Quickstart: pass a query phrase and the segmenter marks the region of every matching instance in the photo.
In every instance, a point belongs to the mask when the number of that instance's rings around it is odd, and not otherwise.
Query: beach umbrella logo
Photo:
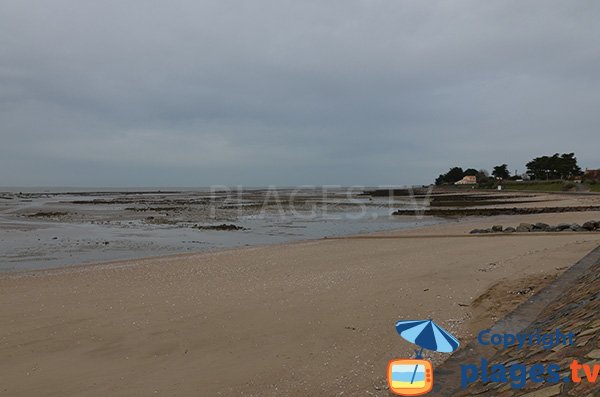
[[[423,359],[423,349],[445,353],[451,353],[458,349],[460,344],[457,338],[430,320],[405,320],[396,322],[395,328],[402,338],[418,346],[421,350],[415,350],[416,357],[411,359],[395,359],[390,361],[388,365],[387,378],[390,391],[400,396],[416,396],[428,393],[433,389],[433,368],[431,362]]]

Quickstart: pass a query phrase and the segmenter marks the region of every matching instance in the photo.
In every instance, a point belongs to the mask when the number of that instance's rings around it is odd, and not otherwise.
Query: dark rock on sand
[[[243,227],[232,224],[222,224],[220,225],[215,225],[199,226],[195,226],[195,228],[202,230],[208,230],[227,231],[232,231],[245,230],[245,228]]]
[[[474,234],[482,234],[491,233],[492,231],[492,230],[488,228],[489,229],[474,229],[469,233]]]
[[[534,226],[533,224],[527,223],[521,223],[516,229],[517,232],[529,232],[533,230]]]
[[[596,222],[594,221],[590,221],[583,223],[582,228],[589,231],[593,231],[596,227]]]
[[[528,223],[521,223],[515,228],[510,226],[505,228],[501,225],[494,225],[490,228],[486,229],[474,229],[470,232],[471,234],[486,233],[498,233],[502,232],[507,233],[521,232],[519,233],[538,232],[551,232],[574,231],[579,232],[596,230],[600,231],[596,226],[596,221],[589,221],[581,225],[574,223],[572,224],[562,223],[556,226],[552,226],[548,224],[540,222],[534,224]]]
[[[68,215],[68,212],[35,212],[37,213],[28,214],[27,217],[34,218],[47,218],[60,217]]]

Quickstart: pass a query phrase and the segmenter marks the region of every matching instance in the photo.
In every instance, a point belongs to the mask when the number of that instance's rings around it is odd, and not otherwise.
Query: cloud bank
[[[212,184],[277,185],[320,184],[427,184],[452,165],[485,169],[504,162],[523,173],[525,162],[537,155],[575,151],[583,167],[600,167],[597,155],[600,93],[600,3],[589,1],[357,1],[312,1],[262,0],[254,2],[234,1],[38,1],[25,0],[0,3],[0,185],[123,186],[203,186]]]

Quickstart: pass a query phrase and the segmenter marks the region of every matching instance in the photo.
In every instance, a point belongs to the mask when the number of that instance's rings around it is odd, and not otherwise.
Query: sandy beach
[[[448,1],[258,1],[35,1],[0,1],[0,397],[392,397],[396,395],[439,397],[600,397],[600,111],[599,2],[586,2]],[[562,327],[579,340],[567,347],[498,343],[509,335],[548,335]],[[477,336],[490,330],[490,344]]]
[[[13,396],[127,396],[167,395],[172,396],[245,395],[249,396],[386,395],[385,370],[388,359],[412,356],[412,346],[401,339],[394,330],[395,320],[432,318],[466,342],[479,329],[496,321],[600,244],[600,232],[541,233],[469,235],[470,229],[498,224],[581,222],[600,218],[600,212],[569,213],[484,217],[405,231],[259,247],[116,262],[95,265],[0,275],[0,374],[0,395]],[[444,357],[435,355],[433,363],[440,363]]]

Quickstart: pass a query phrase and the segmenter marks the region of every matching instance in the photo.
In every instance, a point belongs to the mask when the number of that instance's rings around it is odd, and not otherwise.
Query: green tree
[[[448,184],[452,184],[462,179],[464,174],[462,167],[453,167],[445,174],[440,174],[435,181],[436,185]]]
[[[574,153],[567,153],[560,155],[556,152],[554,155],[537,157],[526,164],[527,170],[527,174],[533,179],[543,180],[572,178],[572,177],[582,175],[582,170],[577,164],[577,160]]]
[[[493,188],[494,184],[494,179],[489,177],[489,174],[487,170],[483,169],[478,171],[477,178],[477,183],[480,188]]]
[[[471,168],[464,170],[463,176],[475,176],[480,172],[475,169]]]
[[[462,168],[460,167],[452,167],[445,175],[444,181],[447,183],[454,183],[462,179],[464,173]]]
[[[507,179],[510,177],[510,173],[507,168],[507,164],[503,164],[494,167],[492,174],[494,177],[502,179]]]
[[[575,176],[579,176],[583,174],[582,170],[577,164],[577,160],[574,153],[566,153],[561,155],[560,160],[557,166],[557,170],[559,174],[561,179],[567,178],[571,178]]]
[[[444,180],[445,174],[441,174],[436,178],[435,183],[435,185],[438,186],[442,185],[444,182]]]

